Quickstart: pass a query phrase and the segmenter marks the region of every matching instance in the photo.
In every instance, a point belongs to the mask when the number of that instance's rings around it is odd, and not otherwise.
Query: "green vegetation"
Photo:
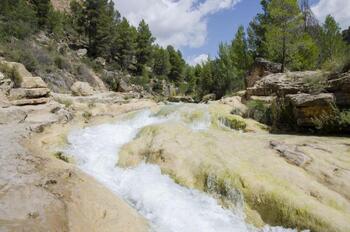
[[[56,158],[61,160],[67,163],[69,163],[70,162],[68,157],[67,156],[62,153],[64,152],[56,152],[54,155]]]
[[[304,8],[300,6],[297,0],[261,0],[262,13],[257,14],[247,28],[240,26],[231,42],[227,43],[221,43],[216,57],[194,67],[187,65],[180,51],[172,46],[162,47],[156,44],[148,24],[143,19],[136,28],[129,23],[127,19],[121,16],[112,0],[100,0],[72,1],[70,14],[53,10],[50,0],[2,0],[0,6],[0,45],[7,59],[23,63],[32,72],[39,75],[44,74],[48,75],[58,70],[65,70],[74,75],[79,75],[79,71],[69,61],[65,56],[64,51],[57,52],[57,43],[61,41],[70,41],[70,46],[74,49],[86,48],[88,52],[88,57],[81,59],[85,64],[93,68],[98,74],[102,74],[103,69],[111,71],[118,70],[131,75],[129,82],[135,83],[160,94],[163,83],[171,83],[177,88],[177,94],[190,95],[195,99],[200,100],[203,96],[213,93],[218,98],[245,88],[244,83],[244,78],[256,57],[263,57],[282,64],[282,70],[311,70],[321,68],[328,71],[337,72],[347,71],[350,67],[349,48],[349,30],[341,31],[339,26],[332,16],[327,16],[325,22],[321,24],[309,24]],[[56,45],[49,44],[46,48],[33,47],[31,35],[44,31],[51,39],[55,39]],[[118,82],[111,77],[105,79],[114,91],[118,86]],[[101,57],[106,61],[106,65],[99,64],[94,60]]]
[[[240,116],[234,115],[227,115],[224,117],[220,117],[219,120],[226,126],[232,129],[237,130],[245,130],[247,126],[247,125],[244,120]]]
[[[316,129],[323,133],[349,133],[350,131],[350,111],[346,110],[342,111],[335,107],[334,108],[334,113],[331,114],[327,113],[323,114],[319,117],[313,119],[313,123],[316,125]]]
[[[10,67],[7,65],[0,63],[0,67],[1,73],[2,71],[5,76],[5,78],[11,79],[13,82],[15,87],[19,87],[22,81],[22,77],[19,74],[16,68],[17,67]]]
[[[272,121],[272,113],[271,106],[268,104],[260,100],[250,100],[247,104],[248,109],[245,115],[247,117],[255,119],[255,120],[264,124],[271,125]]]

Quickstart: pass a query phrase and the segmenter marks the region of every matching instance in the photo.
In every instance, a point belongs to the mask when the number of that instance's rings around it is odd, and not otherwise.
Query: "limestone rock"
[[[89,83],[85,82],[75,82],[71,88],[73,95],[78,96],[90,96],[94,94],[94,90],[93,89],[90,85]]]
[[[77,54],[79,57],[83,57],[86,56],[87,52],[88,52],[87,49],[79,49],[78,51],[77,49]]]
[[[36,98],[32,99],[21,99],[12,101],[10,102],[14,105],[20,106],[29,105],[37,105],[44,104],[48,103],[50,99],[48,98]]]
[[[226,97],[222,98],[219,102],[222,104],[228,105],[232,107],[231,113],[237,115],[241,116],[245,115],[246,111],[247,111],[247,107],[246,105],[242,103],[242,98],[238,96],[235,96],[231,97]]]
[[[128,92],[132,90],[131,88],[127,83],[127,82],[122,79],[120,79],[118,83],[118,86],[117,91],[120,92]]]
[[[11,105],[10,104],[10,103],[7,98],[4,92],[0,90],[0,108],[5,108]]]
[[[24,65],[20,63],[14,62],[1,61],[0,64],[4,67],[2,68],[10,69],[14,69],[21,79],[23,79],[25,77],[31,77],[32,75],[25,67]],[[5,70],[0,70],[0,71],[4,71]]]
[[[22,77],[22,81],[20,85],[21,88],[29,88],[27,89],[36,88],[47,88],[47,84],[43,81],[41,77],[37,77],[27,76],[23,78]]]
[[[347,72],[329,80],[327,90],[330,92],[334,93],[336,101],[336,104],[340,107],[345,107],[349,108],[350,106],[350,72]]]
[[[271,74],[262,78],[261,80],[257,81],[253,87],[247,88],[245,97],[249,100],[251,96],[276,96],[283,97],[288,94],[296,94],[302,92],[308,92],[306,87],[303,81],[306,76],[311,75],[315,75],[319,72],[295,72],[293,73],[285,73]]]
[[[31,89],[19,88],[15,88],[17,89],[12,89],[10,92],[10,99],[12,100],[16,100],[26,98],[34,98],[47,97],[50,92],[51,91],[47,88],[39,88]]]
[[[216,94],[210,94],[206,95],[203,97],[201,102],[206,103],[208,103],[210,101],[215,101],[216,99]]]
[[[284,108],[285,111],[284,114],[287,114],[291,121],[288,123],[293,124],[298,128],[307,128],[311,127],[311,128],[315,127],[315,120],[327,115],[333,114],[334,110],[335,99],[333,94],[328,94],[324,93],[322,94],[313,95],[307,94],[301,94],[287,95],[282,104],[276,107],[280,108]]]
[[[282,142],[276,141],[270,141],[270,147],[275,150],[279,153],[281,157],[285,158],[288,162],[297,166],[302,167],[311,162],[311,158],[309,157],[304,153],[298,150],[298,147],[295,145],[290,145]]]
[[[27,115],[25,111],[22,110],[17,107],[9,107],[7,108],[0,108],[0,124],[13,123],[18,123],[22,122],[26,119]]]
[[[281,72],[282,66],[281,64],[271,62],[262,58],[257,58],[254,63],[252,69],[251,69],[249,74],[246,78],[245,80],[246,84],[247,87],[251,87],[259,80],[265,76],[273,73],[277,73]]]

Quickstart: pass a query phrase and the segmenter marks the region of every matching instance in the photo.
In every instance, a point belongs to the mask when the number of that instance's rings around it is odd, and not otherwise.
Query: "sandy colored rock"
[[[86,231],[119,232],[144,232],[149,231],[149,226],[146,220],[126,203],[113,193],[90,177],[81,172],[71,164],[62,161],[54,156],[57,147],[64,146],[66,133],[74,127],[87,126],[78,116],[75,121],[67,120],[60,116],[72,113],[59,103],[52,102],[44,105],[32,105],[17,107],[13,106],[6,109],[9,113],[9,117],[12,121],[0,126],[0,184],[1,188],[0,201],[0,231]],[[135,110],[144,107],[146,103],[133,102],[124,106],[119,105],[118,111],[114,111],[115,115],[131,110]],[[24,113],[22,118],[15,116],[15,109],[19,109]],[[100,120],[112,120],[111,116]],[[106,108],[114,104],[106,104]],[[31,132],[39,132],[33,136]],[[20,118],[22,123],[17,123]],[[2,110],[0,108],[0,119]]]
[[[10,96],[8,97],[12,100],[16,100],[26,98],[34,98],[47,97],[50,92],[51,91],[47,88],[39,88],[31,89],[19,88],[15,88],[10,91]]]
[[[36,105],[45,104],[49,102],[50,100],[50,98],[36,98],[32,99],[23,99],[15,100],[11,101],[11,104],[18,106],[29,105]]]
[[[47,84],[43,81],[41,77],[31,77],[27,76],[23,78],[22,77],[21,88],[24,88],[31,89],[36,88],[47,88]]]
[[[23,122],[26,118],[27,117],[27,113],[23,110],[18,107],[9,107],[7,108],[0,108],[0,124],[15,123],[19,123]]]
[[[89,83],[85,82],[75,82],[71,88],[72,93],[76,96],[89,96],[93,95],[94,91],[92,87],[91,87]]]
[[[10,62],[2,60],[0,63],[1,64],[8,69],[14,69],[16,72],[20,77],[22,79],[26,77],[32,77],[32,75],[26,68],[23,64],[15,62]],[[4,71],[2,70],[0,70],[0,71]]]
[[[281,64],[271,62],[265,59],[261,58],[257,58],[254,63],[250,71],[248,76],[245,78],[245,82],[247,87],[251,87],[255,85],[254,84],[265,76],[266,76],[272,73],[277,73],[281,72],[282,66]]]

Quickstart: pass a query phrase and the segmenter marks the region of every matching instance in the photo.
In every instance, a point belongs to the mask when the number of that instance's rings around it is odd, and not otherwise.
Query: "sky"
[[[247,27],[249,23],[257,13],[261,12],[260,0],[115,0],[117,9],[136,27],[143,18],[148,23],[153,34],[157,38],[156,42],[163,46],[170,44],[180,50],[188,63],[193,65],[204,61],[210,57],[215,57],[217,53],[217,49],[220,42],[227,42],[231,41],[235,33],[240,25]],[[309,0],[311,6],[317,18],[322,22],[328,14],[333,15],[340,24],[343,29],[350,27],[350,0]]]

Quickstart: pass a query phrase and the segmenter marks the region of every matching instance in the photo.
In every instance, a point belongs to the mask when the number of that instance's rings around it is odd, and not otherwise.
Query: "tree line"
[[[139,24],[137,28],[131,25],[128,20],[120,15],[112,0],[98,0],[72,1],[70,7],[70,12],[63,12],[55,11],[52,6],[50,0],[3,0],[0,4],[0,41],[11,40],[11,38],[24,39],[29,37],[40,30],[45,30],[58,40],[68,38],[82,48],[87,48],[89,58],[93,60],[98,57],[104,58],[107,62],[109,68],[124,71],[141,78],[148,80],[151,78],[164,79],[171,82],[179,86],[183,83],[185,73],[188,67],[180,51],[170,45],[165,48],[155,44],[155,39],[151,32],[147,24],[143,19]]]
[[[244,79],[255,58],[262,57],[282,64],[282,72],[286,70],[310,70],[322,68],[327,70],[338,71],[344,68],[349,59],[350,28],[341,32],[339,25],[332,16],[328,15],[322,24],[309,23],[310,11],[306,11],[299,5],[298,0],[260,0],[263,11],[255,16],[247,28],[240,26],[231,42],[219,44],[217,57],[194,67],[189,66],[185,61],[180,51],[171,46],[164,47],[157,45],[147,23],[143,19],[136,28],[129,23],[127,19],[121,16],[112,0],[90,0],[80,1],[72,0],[69,12],[59,12],[54,10],[49,0],[2,0],[0,4],[0,41],[9,40],[14,37],[18,39],[23,39],[40,30],[45,30],[57,39],[68,38],[83,48],[87,48],[89,58],[93,60],[98,57],[105,58],[109,69],[121,70],[139,78],[143,84],[148,85],[151,79],[164,80],[172,83],[179,88],[179,93],[200,97],[213,92],[219,98],[233,91],[244,89]]]
[[[215,93],[219,97],[231,92],[244,89],[244,79],[255,58],[262,57],[282,64],[282,72],[287,70],[296,71],[322,69],[329,71],[339,72],[346,68],[350,68],[349,42],[350,44],[350,28],[342,32],[340,26],[332,16],[328,15],[322,24],[315,23],[311,24],[310,21],[318,21],[308,19],[311,10],[304,12],[297,0],[261,0],[262,12],[256,15],[247,28],[247,34],[246,35],[243,26],[239,27],[234,39],[228,44],[224,43],[220,44],[217,58],[211,60],[204,64],[194,68],[197,80],[197,92],[201,95],[211,93]]]

